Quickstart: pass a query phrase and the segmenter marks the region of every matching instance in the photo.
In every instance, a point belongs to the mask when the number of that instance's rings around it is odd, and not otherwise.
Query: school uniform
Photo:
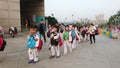
[[[51,41],[51,54],[52,52],[51,56],[55,56],[55,53],[57,57],[60,56],[60,51],[58,43],[59,43],[59,37],[60,37],[59,33],[54,33],[54,31],[51,35],[51,36],[55,36],[50,39]]]
[[[71,53],[72,51],[71,43],[69,41],[69,31],[65,31],[63,35],[64,45],[64,53],[62,54],[67,54],[68,50],[68,47]]]
[[[75,38],[72,37],[72,49],[76,48],[76,35]],[[75,30],[71,30],[75,32],[75,36],[76,34]],[[70,35],[72,36],[72,34]]]
[[[85,29],[86,33],[86,41],[88,41],[89,32],[88,34],[87,31],[88,33],[88,29]]]
[[[72,36],[72,31],[69,31],[69,44],[71,52],[72,52],[72,41],[73,43]]]
[[[38,61],[38,53],[37,48],[39,44],[39,40],[40,40],[38,35],[36,34],[34,35],[33,36],[33,40],[35,40],[35,43],[34,47],[32,48],[30,48],[28,49],[29,61],[30,59],[29,63],[36,62]],[[38,39],[36,40],[34,39]]]

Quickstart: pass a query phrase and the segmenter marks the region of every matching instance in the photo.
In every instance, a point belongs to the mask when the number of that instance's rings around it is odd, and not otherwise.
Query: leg
[[[50,55],[55,56],[55,46],[51,46],[51,50],[52,54]]]
[[[78,36],[79,41],[78,39],[79,43],[82,41],[81,40],[80,36]]]
[[[44,42],[46,42],[46,38],[45,33],[44,31],[42,34],[44,38]]]
[[[33,50],[31,49],[28,50],[29,60],[33,60],[34,58],[33,54]]]
[[[68,53],[67,52],[67,43],[68,42],[64,41],[64,54]]]
[[[29,59],[28,63],[32,63],[34,60],[33,50],[31,49],[28,50]]]
[[[90,44],[92,44],[92,34],[90,34]]]
[[[87,37],[85,33],[84,42],[86,42]]]
[[[93,36],[94,43],[96,43],[95,37],[95,33]]]
[[[76,39],[74,39],[73,42],[73,49],[76,48]]]
[[[55,46],[56,54],[57,52],[57,57],[55,58],[59,58],[61,56],[60,53],[59,45],[57,46]]]
[[[70,54],[72,52],[72,48],[71,43],[67,42],[68,48],[69,46]]]
[[[54,58],[55,56],[55,46],[52,45],[51,47],[51,51],[52,53],[50,57],[48,58]]]
[[[50,37],[49,39],[49,49],[47,50],[51,50],[51,46]]]
[[[38,62],[38,53],[37,49],[34,49],[33,53],[34,55],[34,62]]]

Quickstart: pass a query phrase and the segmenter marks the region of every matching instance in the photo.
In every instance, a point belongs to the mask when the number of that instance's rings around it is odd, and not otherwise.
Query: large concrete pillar
[[[44,16],[44,0],[0,0],[0,25],[3,26],[3,27],[6,33],[7,32],[8,32],[9,27],[12,26],[17,27],[18,31],[21,31],[21,16],[23,20],[24,18],[24,20],[30,18],[34,15],[37,16]]]
[[[21,27],[20,16],[20,1],[18,0],[0,0],[0,25],[3,26],[3,27],[6,33],[7,32],[8,32],[9,27],[12,26],[17,27],[18,31],[21,31]]]

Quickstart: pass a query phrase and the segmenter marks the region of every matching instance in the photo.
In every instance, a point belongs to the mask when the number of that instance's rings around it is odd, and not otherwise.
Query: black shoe
[[[29,60],[28,63],[29,64],[33,63],[35,61],[33,60]]]
[[[49,47],[48,50],[51,50],[51,47]]]
[[[40,62],[38,61],[40,60],[36,61],[33,61],[33,64]]]
[[[56,56],[56,58],[60,58],[62,56],[60,55],[58,56]]]
[[[51,55],[49,58],[51,59],[55,57],[56,56]]]
[[[91,42],[90,44],[92,44]]]

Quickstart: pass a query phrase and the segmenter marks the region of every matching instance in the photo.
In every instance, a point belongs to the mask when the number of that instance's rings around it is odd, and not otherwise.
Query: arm
[[[60,35],[58,33],[55,37],[54,35],[54,39],[58,39]]]
[[[69,42],[73,41],[72,40],[72,36],[70,31],[69,33]]]

